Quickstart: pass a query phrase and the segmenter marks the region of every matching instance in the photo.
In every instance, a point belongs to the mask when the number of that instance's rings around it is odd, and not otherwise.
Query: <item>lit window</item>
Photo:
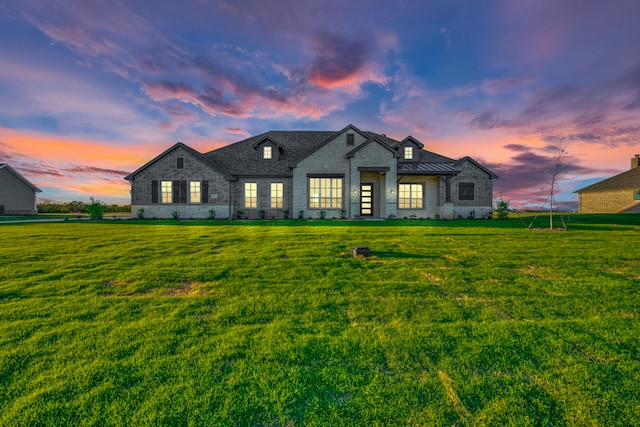
[[[312,209],[327,208],[338,209],[342,208],[342,178],[310,178],[309,185],[310,192],[309,207]]]
[[[257,183],[245,183],[245,208],[257,208]]]
[[[423,184],[400,184],[398,191],[398,209],[423,209]]]
[[[201,201],[201,185],[200,181],[190,181],[189,186],[189,202],[192,203],[200,203]]]
[[[460,182],[459,185],[459,194],[458,199],[461,200],[474,200],[474,183],[472,182]]]
[[[270,187],[271,193],[270,191],[271,201],[271,208],[283,208],[283,183],[271,183]]]
[[[263,158],[266,159],[271,159],[272,157],[272,147],[270,146],[264,146],[263,149]]]
[[[413,159],[413,147],[404,147],[404,159]]]
[[[161,197],[162,203],[172,203],[172,181],[161,181]]]

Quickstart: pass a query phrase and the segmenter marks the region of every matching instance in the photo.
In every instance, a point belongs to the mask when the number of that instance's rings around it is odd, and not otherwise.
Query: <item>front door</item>
[[[369,183],[363,184],[361,186],[361,203],[360,210],[361,216],[373,216],[373,184]]]

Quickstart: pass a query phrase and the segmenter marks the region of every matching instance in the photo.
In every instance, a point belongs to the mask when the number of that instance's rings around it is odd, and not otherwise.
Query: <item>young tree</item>
[[[557,209],[556,203],[554,198],[558,184],[561,179],[567,171],[568,169],[566,162],[567,151],[563,145],[559,145],[554,155],[552,167],[550,171],[549,192],[549,229],[553,231],[553,219],[554,213],[553,214],[554,205]],[[561,220],[565,229],[567,228],[564,218],[560,215],[560,220]]]
[[[86,206],[86,210],[89,215],[91,219],[102,219],[106,208],[104,204],[99,200],[90,197],[90,203]]]

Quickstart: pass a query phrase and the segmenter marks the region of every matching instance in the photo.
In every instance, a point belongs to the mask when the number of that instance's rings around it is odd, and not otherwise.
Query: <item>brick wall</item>
[[[139,209],[144,209],[144,218],[171,218],[173,212],[178,212],[181,218],[207,218],[212,208],[216,213],[216,218],[228,218],[230,214],[230,182],[219,172],[193,155],[182,147],[176,148],[132,178],[131,184],[132,216],[136,216]],[[161,180],[208,181],[208,203],[171,203],[167,204],[159,203],[152,203],[152,182]],[[184,165],[182,169],[177,168],[177,158],[184,158]],[[160,198],[160,188],[158,194]]]
[[[579,212],[582,213],[640,213],[640,201],[634,200],[634,190],[612,190],[604,192],[587,192],[579,194]]]

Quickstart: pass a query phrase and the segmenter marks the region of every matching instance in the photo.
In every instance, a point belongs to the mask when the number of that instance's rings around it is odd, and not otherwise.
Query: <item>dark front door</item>
[[[373,216],[373,184],[368,183],[366,184],[362,183],[361,186],[361,203],[360,212],[362,216]]]

